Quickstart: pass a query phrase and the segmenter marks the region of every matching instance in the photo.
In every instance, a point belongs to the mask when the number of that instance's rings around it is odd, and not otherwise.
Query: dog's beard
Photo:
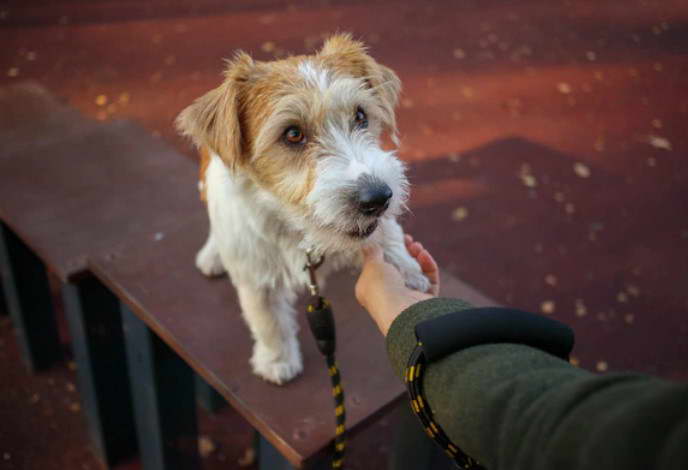
[[[368,238],[375,231],[378,226],[379,220],[375,220],[364,227],[358,228],[349,232],[346,234],[353,238],[362,240]]]
[[[339,203],[327,205],[324,200],[319,201],[318,207],[310,209],[307,214],[300,218],[300,229],[304,236],[302,244],[306,248],[314,246],[323,252],[340,252],[360,249],[361,245],[378,235],[382,220],[388,218],[397,218],[406,208],[400,194],[391,203],[389,208],[382,216],[376,217],[361,215],[352,203],[344,197],[339,198]]]
[[[327,226],[311,227],[305,230],[302,243],[304,248],[315,247],[322,253],[335,253],[349,251],[354,251],[360,249],[361,245],[372,237],[379,229],[379,219],[371,222],[364,228],[352,228],[348,227],[344,228]]]

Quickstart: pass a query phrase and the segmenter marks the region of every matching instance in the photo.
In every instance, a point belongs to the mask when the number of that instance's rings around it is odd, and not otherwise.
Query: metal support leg
[[[9,307],[7,299],[5,295],[4,288],[4,284],[8,281],[5,281],[4,274],[2,269],[0,269],[0,316],[7,316],[9,313]]]
[[[142,466],[143,470],[199,469],[200,465],[197,434],[194,372],[180,357],[163,342],[132,312],[123,304],[121,308],[122,313],[126,346]]]
[[[4,224],[0,222],[0,267],[2,274],[3,289],[7,299],[7,304],[26,366],[32,372],[47,368],[61,358],[60,342],[54,314],[48,279],[43,262]]]
[[[257,449],[258,465],[259,470],[295,470],[295,467],[290,464],[277,450],[274,446],[268,442],[265,438],[256,431],[255,436],[254,444]]]
[[[90,433],[91,441],[98,455],[106,465],[111,466],[137,453],[137,443],[123,335],[119,302],[96,278],[89,277],[76,284],[68,284],[63,287],[63,296],[67,321],[69,325],[73,355],[76,363],[79,392]]]
[[[205,410],[211,413],[215,413],[228,404],[225,399],[199,375],[196,375],[195,382],[197,401]]]

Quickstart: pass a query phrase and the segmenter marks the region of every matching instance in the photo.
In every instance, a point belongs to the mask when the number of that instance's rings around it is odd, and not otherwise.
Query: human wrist
[[[399,315],[405,310],[415,304],[422,301],[434,298],[434,296],[426,293],[408,289],[404,292],[389,298],[387,302],[379,307],[378,314],[374,318],[383,336],[387,336],[390,326]]]

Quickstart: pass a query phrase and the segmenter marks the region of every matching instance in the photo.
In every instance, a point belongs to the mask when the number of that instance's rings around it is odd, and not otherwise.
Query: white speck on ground
[[[555,312],[556,306],[555,302],[551,300],[546,300],[541,303],[541,311],[546,314],[551,314]]]
[[[560,93],[565,94],[569,94],[573,91],[572,90],[571,86],[567,83],[563,82],[557,84],[557,89]]]
[[[462,221],[468,217],[468,210],[464,207],[457,207],[452,213],[452,217],[451,215],[452,220],[457,221]]]
[[[672,146],[670,142],[667,138],[655,135],[649,135],[647,138],[647,142],[654,148],[668,151],[672,151]]]
[[[200,456],[204,459],[211,455],[216,449],[216,445],[209,437],[205,435],[201,435],[198,439],[198,448]]]
[[[590,177],[591,173],[590,168],[586,165],[585,164],[580,162],[576,162],[573,167],[576,175],[582,178],[586,178]]]

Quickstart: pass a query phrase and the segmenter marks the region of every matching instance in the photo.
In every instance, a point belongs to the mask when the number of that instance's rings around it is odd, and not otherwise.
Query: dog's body
[[[395,220],[403,208],[407,191],[403,164],[390,152],[381,150],[378,141],[383,128],[395,132],[394,110],[400,85],[395,74],[369,57],[362,45],[344,34],[331,38],[317,55],[293,57],[277,62],[259,63],[240,53],[229,66],[224,84],[200,98],[180,114],[177,126],[199,146],[202,156],[200,189],[206,201],[211,225],[207,242],[197,255],[196,266],[209,277],[227,272],[238,293],[242,311],[255,341],[251,363],[256,374],[278,385],[296,376],[302,369],[293,304],[299,291],[308,284],[308,273],[303,269],[309,247],[328,257],[318,274],[320,282],[332,271],[347,266],[360,266],[360,246],[365,243],[380,243],[388,261],[399,267],[409,286],[425,291],[429,283],[405,249],[402,230]]]

